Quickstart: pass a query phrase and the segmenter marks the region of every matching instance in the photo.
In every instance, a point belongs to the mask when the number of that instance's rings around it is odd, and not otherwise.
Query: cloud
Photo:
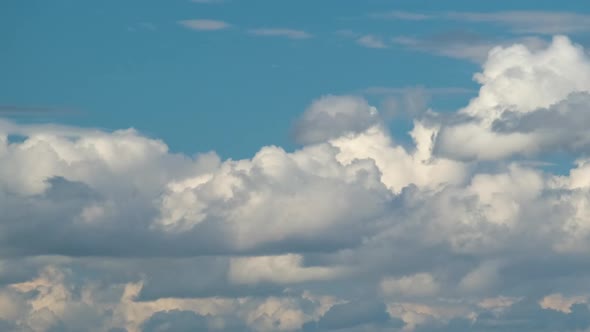
[[[339,30],[334,33],[341,37],[354,40],[357,44],[363,47],[369,48],[382,49],[388,48],[390,46],[388,42],[382,38],[378,36],[371,34],[362,34],[355,32],[351,30]]]
[[[423,40],[411,37],[401,36],[393,38],[393,42],[411,49],[429,52],[453,58],[466,59],[475,62],[481,62],[487,57],[488,51],[496,45],[490,42],[486,42],[472,43],[464,41],[443,42],[434,40]]]
[[[224,21],[207,19],[193,19],[191,20],[186,20],[178,21],[178,25],[179,24],[189,29],[200,31],[214,31],[228,29],[232,25]]]
[[[405,276],[399,279],[387,277],[380,282],[380,287],[383,292],[388,295],[430,296],[435,295],[438,291],[439,286],[433,277],[433,276],[427,273],[420,273],[410,276]]]
[[[448,97],[456,95],[473,95],[477,93],[477,90],[467,88],[455,87],[430,87],[418,86],[398,87],[374,86],[359,90],[359,93],[369,96],[376,96],[382,98],[379,109],[380,113],[384,119],[388,120],[392,118],[400,115],[412,118],[419,117],[429,110],[428,106],[431,99]]]
[[[398,11],[375,13],[368,15],[368,17],[378,19],[390,19],[416,21],[427,20],[446,20],[475,23],[489,23],[506,27],[518,34],[543,34],[547,35],[560,34],[565,34],[588,31],[590,30],[590,15],[563,11],[535,11],[521,10],[519,11],[479,12],[442,12],[426,14],[422,13]]]
[[[466,12],[451,12],[444,15],[447,19],[470,22],[474,22],[491,23],[506,26],[513,30],[514,32],[528,34],[528,33],[547,34],[561,34],[572,33],[590,30],[590,15],[566,12],[528,11],[503,11],[505,12],[488,13]]]
[[[208,331],[210,330],[207,323],[207,318],[199,315],[191,311],[187,311],[171,310],[173,311],[158,312],[149,318],[150,319],[143,324],[142,330],[147,332],[150,331],[154,332],[171,331],[187,332],[192,331]]]
[[[396,87],[378,86],[374,86],[362,90],[362,92],[371,95],[398,95],[407,93],[413,91],[417,89],[421,90],[431,95],[436,95],[471,94],[478,91],[469,88],[457,87],[425,87],[421,86],[413,87]]]
[[[475,36],[470,34],[449,32],[451,33],[435,35],[427,38],[419,38],[404,36],[400,36],[393,38],[393,42],[407,48],[458,59],[463,59],[478,63],[483,63],[488,57],[489,52],[500,44],[508,46],[517,43],[524,44],[531,48],[539,49],[545,46],[545,42],[541,39],[532,37],[524,38],[520,40],[513,40],[499,41],[489,40],[479,36]]]
[[[248,32],[253,35],[261,36],[280,37],[284,37],[290,39],[307,39],[312,37],[312,35],[302,30],[289,29],[281,28],[260,28],[256,29],[250,29]]]
[[[308,324],[304,327],[304,331],[313,331],[318,330],[322,331],[339,330],[354,327],[365,324],[373,324],[380,325],[390,320],[390,318],[383,303],[375,302],[353,302],[349,303],[337,304],[333,306],[320,318],[316,324]],[[403,323],[399,325],[404,326]]]
[[[473,99],[460,113],[473,118],[447,127],[440,133],[439,148],[460,158],[474,158],[491,159],[504,158],[516,154],[528,155],[541,153],[547,149],[583,151],[588,148],[589,139],[585,133],[585,116],[590,82],[586,76],[590,71],[590,63],[581,47],[573,44],[566,37],[556,37],[550,46],[538,52],[532,52],[523,45],[494,49],[486,63],[483,72],[474,77],[482,85],[479,96]],[[457,141],[470,142],[461,146],[460,153],[456,147]],[[549,62],[553,63],[552,67],[546,66]]]
[[[387,46],[383,41],[382,39],[373,35],[364,35],[357,39],[357,43],[362,46],[369,48],[387,48]]]
[[[45,124],[22,124],[0,119],[0,328],[18,331],[84,330],[93,331],[191,330],[234,331],[578,331],[590,328],[587,285],[590,277],[590,169],[586,114],[590,104],[590,60],[584,50],[564,37],[556,37],[546,47],[536,48],[521,44],[493,48],[475,78],[481,89],[466,106],[452,113],[413,112],[412,144],[401,145],[392,137],[380,111],[361,96],[323,96],[312,102],[295,124],[294,136],[302,146],[289,152],[279,146],[263,146],[251,158],[223,160],[213,152],[190,156],[171,152],[163,141],[147,137],[132,129],[113,131]],[[564,172],[554,173],[532,161],[550,162],[556,150],[578,161]]]
[[[233,258],[230,262],[229,278],[232,282],[249,284],[264,281],[268,281],[276,283],[283,283],[290,284],[314,280],[328,280],[340,277],[345,273],[345,269],[341,268],[327,267],[302,267],[303,257],[300,255],[289,254],[280,256],[260,256],[248,258]]]
[[[191,2],[201,4],[217,4],[224,3],[227,1],[225,0],[191,0]]]
[[[564,297],[562,294],[556,293],[558,294],[552,294],[545,297],[539,302],[540,306],[544,309],[550,309],[568,314],[570,314],[572,306],[576,304],[582,304],[587,302],[587,298],[583,296],[576,296],[569,298]]]
[[[0,116],[6,117],[19,116],[35,116],[58,115],[66,115],[77,114],[80,112],[72,109],[64,108],[42,107],[19,106],[15,105],[0,105]]]
[[[361,132],[378,123],[379,119],[376,108],[370,106],[364,99],[357,97],[348,97],[326,96],[314,102],[305,112],[295,127],[295,137],[298,142],[306,144],[324,141],[331,138],[335,138],[347,133]]]
[[[418,21],[427,20],[432,18],[430,15],[419,13],[403,11],[390,11],[392,12],[376,13],[371,14],[368,16],[372,18],[387,19],[394,19],[414,21]]]

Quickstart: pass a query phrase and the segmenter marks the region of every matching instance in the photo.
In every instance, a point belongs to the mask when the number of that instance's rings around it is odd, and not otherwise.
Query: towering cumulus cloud
[[[589,295],[590,265],[590,158],[590,60],[584,50],[564,37],[556,37],[545,49],[531,50],[522,45],[493,49],[475,80],[481,84],[479,94],[455,114],[427,112],[414,119],[412,148],[395,143],[377,109],[361,98],[349,96],[326,96],[314,101],[294,127],[294,135],[304,145],[293,153],[276,146],[263,146],[251,159],[222,161],[214,152],[193,157],[170,153],[164,142],[145,137],[133,130],[109,132],[53,125],[24,125],[0,120],[0,330],[13,331],[562,331],[582,331],[590,329]],[[573,166],[546,167],[558,155],[573,161]]]

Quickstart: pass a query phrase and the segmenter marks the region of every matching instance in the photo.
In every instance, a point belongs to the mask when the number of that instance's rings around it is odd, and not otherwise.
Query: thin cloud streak
[[[418,21],[427,20],[432,18],[432,16],[426,14],[402,11],[390,11],[392,12],[378,13],[372,13],[367,16],[371,18],[382,19],[395,19],[413,21]]]
[[[178,24],[190,29],[200,31],[214,31],[228,29],[232,25],[224,21],[208,19],[193,19],[191,20],[184,20],[178,21]]]
[[[458,59],[468,60],[472,62],[480,64],[488,57],[489,51],[498,46],[508,46],[517,43],[521,43],[532,49],[540,49],[546,45],[546,41],[540,38],[535,37],[531,37],[516,39],[512,39],[501,41],[488,40],[483,38],[479,39],[457,35],[456,38],[449,36],[433,36],[425,38],[418,38],[406,36],[399,36],[392,39],[393,42],[406,48],[448,57]]]
[[[465,94],[469,94],[477,92],[477,90],[467,88],[459,87],[424,87],[420,86],[416,87],[396,87],[374,86],[362,90],[362,93],[372,95],[383,95],[402,94],[417,88],[421,89],[432,95],[442,95]]]
[[[4,105],[0,105],[0,116],[34,116],[57,115],[64,115],[79,114],[80,111],[68,108],[37,107],[33,106]]]
[[[191,0],[191,2],[201,4],[220,4],[225,2],[225,0]]]
[[[250,29],[248,32],[253,35],[262,36],[279,37],[283,37],[291,39],[307,39],[312,37],[312,35],[302,30],[291,29],[281,28],[260,28],[256,29]]]
[[[516,33],[528,33],[549,34],[570,33],[590,30],[590,15],[580,14],[569,12],[520,11],[504,11],[506,12],[489,13],[467,12],[449,12],[444,15],[446,18],[460,21],[490,23],[508,26]]]
[[[398,11],[368,14],[368,17],[375,19],[391,19],[412,21],[423,20],[446,20],[476,23],[487,23],[499,25],[507,27],[515,33],[556,34],[572,33],[584,31],[590,31],[590,15],[569,12],[527,11],[503,11],[491,13],[473,12],[443,12],[431,14],[427,14],[414,12],[402,12]]]

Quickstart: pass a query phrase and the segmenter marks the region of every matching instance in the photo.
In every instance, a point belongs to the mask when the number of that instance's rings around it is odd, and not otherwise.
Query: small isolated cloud
[[[382,38],[378,36],[371,34],[363,34],[347,29],[342,29],[344,30],[339,30],[334,33],[340,37],[353,40],[359,45],[368,48],[372,48],[381,49],[388,48],[389,46],[386,41]]]
[[[184,20],[177,22],[181,25],[185,27],[193,30],[204,31],[210,31],[223,30],[228,28],[232,25],[224,21],[207,19],[193,19],[191,20]]]
[[[279,28],[261,28],[257,29],[252,29],[248,32],[253,35],[262,36],[283,37],[291,39],[307,39],[312,37],[312,35],[302,30],[291,29]]]
[[[226,2],[226,0],[191,0],[191,2],[201,4],[218,4]]]
[[[432,18],[431,16],[426,14],[420,13],[401,11],[390,11],[392,12],[376,13],[369,14],[369,17],[373,18],[382,19],[393,19],[413,21],[418,21],[427,20]]]
[[[365,35],[357,39],[357,43],[362,46],[369,48],[387,48],[387,46],[381,38],[373,35]]]

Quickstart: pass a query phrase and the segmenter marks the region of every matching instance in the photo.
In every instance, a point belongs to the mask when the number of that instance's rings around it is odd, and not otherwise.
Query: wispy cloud
[[[194,3],[205,4],[218,4],[223,3],[226,1],[224,0],[192,0],[190,1]]]
[[[391,12],[378,13],[374,13],[367,15],[372,18],[385,19],[393,19],[406,20],[417,21],[431,19],[431,16],[426,14],[402,11],[389,11]]]
[[[567,12],[522,11],[506,11],[504,12],[488,13],[466,12],[453,12],[444,14],[446,18],[455,20],[473,22],[485,22],[507,26],[515,32],[520,33],[554,34],[563,33],[570,33],[590,30],[590,15]]]
[[[312,35],[302,30],[291,29],[279,28],[261,28],[257,29],[252,29],[248,31],[251,34],[261,36],[266,36],[283,37],[291,39],[304,39],[311,38]]]
[[[388,119],[399,116],[410,116],[414,117],[428,110],[430,101],[434,97],[438,98],[442,97],[472,95],[476,94],[477,90],[460,87],[435,87],[413,86],[399,87],[373,86],[357,91],[358,94],[370,96],[375,96],[382,99],[379,108],[385,118]]]
[[[421,51],[454,58],[469,60],[473,62],[480,63],[484,61],[490,49],[497,45],[493,43],[485,41],[477,42],[468,42],[459,40],[455,41],[441,41],[434,39],[423,39],[405,36],[399,36],[392,39],[393,42],[410,49]]]
[[[491,13],[473,12],[449,12],[431,13],[427,14],[423,13],[398,11],[375,13],[369,14],[368,17],[378,19],[417,20],[427,20],[431,19],[446,20],[479,23],[489,23],[504,26],[517,33],[555,34],[566,33],[571,33],[583,31],[590,31],[590,15],[570,12],[528,11],[524,10],[522,11],[504,11]]]
[[[412,91],[418,88],[425,91],[431,95],[445,95],[464,94],[468,94],[476,92],[476,90],[460,87],[425,87],[421,86],[415,87],[392,87],[378,86],[374,86],[362,90],[361,92],[365,94],[372,95],[393,95],[404,94],[410,91]]]
[[[44,107],[40,106],[30,106],[8,105],[0,105],[0,116],[36,116],[59,115],[64,115],[77,114],[80,112],[78,110],[67,108]]]
[[[186,20],[178,21],[179,24],[187,28],[195,30],[204,31],[213,31],[227,29],[232,25],[224,21],[207,19],[193,19],[191,20]]]
[[[345,38],[354,40],[358,45],[368,48],[372,48],[381,49],[388,48],[389,46],[383,38],[372,34],[363,34],[350,30],[339,30],[334,33],[338,36]]]
[[[538,49],[543,47],[547,43],[543,39],[535,37],[512,39],[500,41],[483,38],[478,38],[473,36],[460,33],[454,34],[450,32],[445,34],[437,35],[424,38],[418,38],[406,36],[400,36],[393,38],[392,42],[410,49],[421,51],[458,59],[463,59],[478,63],[484,62],[487,58],[489,51],[496,46],[507,46],[516,43],[521,43],[532,49]]]
[[[373,35],[365,35],[357,39],[357,43],[362,46],[369,48],[381,48],[379,49],[387,48],[387,46],[381,38]]]

